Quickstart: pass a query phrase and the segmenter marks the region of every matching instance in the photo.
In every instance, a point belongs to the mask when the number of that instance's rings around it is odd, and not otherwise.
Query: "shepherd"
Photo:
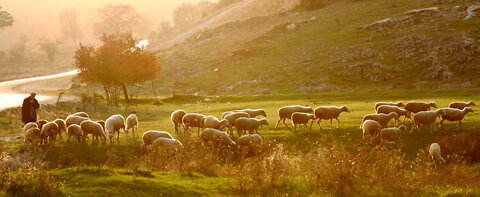
[[[25,125],[26,124],[30,122],[36,122],[37,118],[37,111],[35,111],[39,108],[39,104],[38,102],[35,98],[36,94],[35,92],[32,92],[29,97],[28,97],[23,100],[22,109],[22,123],[23,121]]]

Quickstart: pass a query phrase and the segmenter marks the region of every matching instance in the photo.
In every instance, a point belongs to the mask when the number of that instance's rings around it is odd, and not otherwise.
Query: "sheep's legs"
[[[336,118],[337,122],[337,130],[339,127],[340,122],[338,118]]]
[[[461,131],[461,120],[459,120],[459,124],[458,125],[459,131]]]
[[[279,123],[284,119],[281,118],[277,123],[275,127],[276,128],[278,128]]]
[[[316,121],[314,119],[310,125],[309,129],[311,130],[314,122]]]
[[[294,135],[296,132],[296,124],[293,124],[294,128]]]
[[[333,130],[332,124],[333,120],[334,119],[330,119],[330,129]]]
[[[304,123],[306,129],[310,129],[312,128],[309,128],[308,124],[306,123]]]
[[[318,122],[317,122],[320,129],[321,130],[323,130],[323,128],[322,128],[320,123],[321,119],[319,119]],[[313,124],[313,123],[312,122],[312,124]]]
[[[289,128],[285,121],[287,120],[285,119],[283,119],[282,123],[283,121],[283,123],[287,128],[288,130]]]

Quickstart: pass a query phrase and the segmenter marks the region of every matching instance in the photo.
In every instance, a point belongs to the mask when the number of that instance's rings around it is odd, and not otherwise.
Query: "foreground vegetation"
[[[141,97],[136,100],[137,106],[112,108],[99,103],[96,110],[88,106],[86,110],[94,120],[103,119],[116,112],[125,115],[135,111],[140,120],[139,135],[148,130],[165,130],[174,133],[169,118],[171,111],[178,109],[219,117],[223,111],[244,108],[264,108],[271,126],[261,128],[258,133],[265,138],[261,155],[255,156],[251,153],[245,159],[227,150],[215,150],[203,147],[193,131],[190,137],[181,135],[176,136],[185,146],[185,153],[174,156],[142,148],[140,137],[127,139],[122,133],[120,143],[103,145],[89,142],[88,146],[68,143],[63,138],[53,147],[43,147],[34,152],[26,152],[21,141],[7,142],[0,141],[2,179],[0,189],[5,194],[25,194],[41,192],[46,196],[70,195],[74,196],[111,195],[129,196],[133,194],[142,196],[159,195],[201,196],[206,195],[310,195],[406,195],[480,195],[480,186],[477,180],[480,175],[480,167],[477,163],[480,158],[480,146],[470,143],[468,139],[480,137],[476,122],[480,121],[480,115],[471,112],[463,123],[461,132],[456,130],[456,123],[447,122],[445,130],[439,130],[432,135],[426,127],[411,134],[403,134],[401,144],[379,144],[371,146],[362,143],[360,125],[362,116],[373,112],[373,104],[378,101],[417,100],[436,101],[439,107],[446,107],[450,101],[479,100],[480,89],[460,89],[454,90],[342,92],[332,93],[204,97],[200,96],[180,95],[162,98],[162,105],[152,105],[154,98]],[[276,110],[281,106],[294,104],[307,105],[314,107],[325,105],[347,105],[353,113],[340,115],[340,129],[320,130],[316,124],[312,130],[302,129],[295,135],[283,126],[275,130],[274,125],[278,119]],[[38,116],[48,120],[81,110],[81,103],[61,103],[57,106],[43,106]],[[19,134],[21,125],[15,117],[19,110],[11,109],[2,112],[0,121],[2,130],[1,135],[8,136]],[[442,149],[449,164],[436,167],[429,157],[426,149],[431,142],[438,142],[449,146]],[[329,121],[322,121],[322,128],[329,128]],[[413,126],[407,119],[406,125]]]

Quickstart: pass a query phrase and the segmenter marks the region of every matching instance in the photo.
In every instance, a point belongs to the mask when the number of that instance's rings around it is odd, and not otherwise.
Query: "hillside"
[[[399,1],[394,7],[391,1],[371,0],[348,2],[339,2],[318,10],[308,12],[300,10],[295,10],[278,14],[258,17],[226,24],[193,35],[185,41],[167,49],[159,51],[159,57],[163,58],[162,77],[159,84],[161,92],[168,93],[174,88],[183,93],[224,94],[279,93],[286,92],[315,92],[364,89],[381,89],[396,88],[400,89],[429,88],[476,87],[479,82],[474,76],[479,73],[480,56],[480,17],[472,17],[466,20],[468,6],[480,3],[471,1],[437,4],[430,0],[408,1]],[[433,9],[411,11],[425,8]]]

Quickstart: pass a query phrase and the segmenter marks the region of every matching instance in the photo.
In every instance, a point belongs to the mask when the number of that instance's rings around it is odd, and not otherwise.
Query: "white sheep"
[[[330,107],[317,107],[314,112],[316,120],[317,118],[318,120],[318,126],[323,130],[320,124],[320,121],[323,120],[330,120],[330,129],[334,129],[332,127],[332,120],[335,119],[337,120],[337,128],[339,128],[339,126],[340,122],[338,118],[341,113],[344,112],[350,113],[350,111],[346,106],[338,107],[332,106],[328,106]]]
[[[381,141],[397,142],[400,141],[401,134],[402,132],[407,130],[407,128],[405,125],[401,125],[397,127],[383,128],[380,132],[380,137]]]
[[[376,103],[374,109],[375,107],[375,111],[377,111],[377,110],[380,106],[387,105],[400,107],[404,107],[406,105],[401,101],[395,103],[391,102],[378,102]]]
[[[81,141],[83,133],[82,129],[79,125],[75,124],[73,124],[69,126],[68,125],[66,133],[67,137],[67,141],[70,141],[72,137],[77,140],[78,143],[81,143]]]
[[[90,120],[86,120],[88,121],[83,121],[80,125],[81,128],[83,132],[82,139],[82,140],[85,144],[85,141],[88,137],[89,134],[92,134],[92,141],[100,139],[104,145],[106,143],[106,139],[107,137],[101,125],[100,124]]]
[[[453,102],[449,104],[449,108],[454,108],[462,110],[467,107],[476,106],[476,104],[472,101],[468,102]]]
[[[232,129],[232,127],[230,123],[227,119],[219,120],[216,117],[212,116],[207,116],[204,118],[204,122],[203,124],[204,128],[213,128],[218,130],[222,130],[225,128],[227,128],[230,132]]]
[[[421,111],[429,111],[431,107],[436,108],[438,108],[435,102],[408,102],[405,106],[405,110],[406,110],[412,113],[417,113]]]
[[[230,114],[233,114],[235,112],[229,111],[227,112],[223,112],[221,118],[221,119],[225,119],[226,116]],[[245,113],[246,113],[246,112],[245,111]]]
[[[250,118],[250,115],[248,113],[244,112],[233,112],[231,113],[226,115],[223,119],[224,119],[228,120],[231,126],[236,126],[236,121],[237,119],[242,117],[249,118]]]
[[[238,136],[240,136],[242,135],[244,130],[250,131],[249,132],[249,134],[258,133],[258,127],[262,126],[260,125],[264,125],[268,126],[268,120],[264,118],[263,119],[247,118],[241,117],[236,120],[236,127]]]
[[[144,133],[143,132],[142,138],[143,142],[143,146],[147,146],[151,144],[152,144],[153,141],[158,138],[161,137],[172,139],[174,138],[167,132],[165,131],[158,131],[150,130],[152,131],[148,131]]]
[[[395,119],[395,121],[399,121],[399,117],[397,113],[396,112],[392,112],[388,114],[373,114],[365,115],[363,118],[362,122],[364,122],[366,120],[374,120],[378,122],[383,126],[381,127],[387,127],[391,119]]]
[[[123,117],[123,116],[116,114],[118,115],[113,115],[106,120],[105,123],[105,127],[108,132],[109,138],[110,138],[110,142],[113,143],[115,134],[116,131],[117,135],[117,143],[119,140],[120,130],[123,129],[125,129],[125,121]]]
[[[55,142],[58,129],[58,125],[54,122],[49,122],[45,124],[44,124],[41,130],[41,137],[42,137],[44,142],[47,142],[47,139],[49,144],[50,144]]]
[[[250,118],[256,118],[256,117],[261,115],[262,116],[266,117],[267,116],[265,111],[262,109],[246,109],[242,110],[234,110],[234,112],[245,112],[249,114]]]
[[[180,141],[176,139],[167,138],[163,137],[159,137],[152,142],[152,146],[155,147],[156,150],[164,150],[168,152],[166,153],[173,153],[182,152],[184,151],[184,147]]]
[[[411,112],[408,111],[404,109],[402,109],[396,106],[384,105],[380,106],[379,107],[377,110],[377,113],[380,114],[388,114],[392,112],[396,112],[399,117],[404,116],[404,118],[402,122],[402,124],[404,123],[406,118],[407,118],[413,121],[411,118]]]
[[[203,129],[204,127],[203,125],[205,116],[200,114],[194,113],[188,113],[183,116],[182,121],[184,127],[184,131],[186,135],[189,131],[189,127],[197,127],[197,136],[200,136],[200,129]]]
[[[216,147],[229,147],[232,149],[236,149],[237,147],[235,142],[231,139],[227,133],[211,128],[207,128],[202,131],[200,136],[202,140],[204,146],[211,144]]]
[[[367,120],[362,124],[361,128],[363,129],[363,138],[364,142],[368,138],[370,139],[370,143],[372,143],[379,134],[381,130],[383,127],[377,121],[371,120]]]
[[[78,116],[69,115],[66,119],[66,121],[65,119],[66,125],[67,127],[73,124],[81,125],[80,124],[80,123],[86,120],[90,120],[89,118]]]
[[[294,133],[296,133],[296,126],[300,124],[303,125],[305,125],[305,127],[311,129],[313,124],[315,120],[316,119],[314,114],[310,114],[301,112],[296,112],[294,113],[293,113],[291,118],[293,127],[294,127]],[[312,122],[309,127],[307,124],[311,119],[312,121]]]
[[[23,128],[23,133],[26,133],[27,130],[31,128],[37,127],[38,129],[38,124],[37,126],[36,122],[30,122],[26,124],[25,124]]]
[[[89,118],[89,115],[85,112],[77,112],[71,115],[74,116],[79,116],[80,117]]]
[[[439,109],[435,111],[421,111],[415,114],[413,118],[414,125],[410,131],[410,134],[415,128],[418,129],[420,125],[431,125],[431,130],[429,131],[433,134],[434,129],[435,131],[435,124],[434,124],[439,116],[441,116],[445,115],[445,111],[443,109]]]
[[[261,147],[263,140],[261,136],[257,134],[251,134],[247,135],[244,135],[238,138],[238,149],[240,153],[240,155],[244,155],[243,151],[244,151],[245,148],[248,151],[252,150],[256,156],[258,152],[261,151]]]
[[[62,119],[57,119],[52,122],[55,122],[57,124],[58,128],[57,135],[58,133],[59,137],[62,137],[62,133],[66,133],[66,124],[64,120]]]
[[[136,138],[135,137],[135,133],[136,131],[138,136],[138,119],[136,115],[134,114],[130,114],[126,119],[126,124],[125,131],[127,136],[130,129],[132,129],[132,137]]]
[[[432,159],[435,163],[436,166],[438,162],[445,163],[446,163],[445,159],[442,157],[441,153],[441,149],[439,144],[437,143],[432,143],[429,148],[429,153]]]
[[[461,122],[464,118],[466,114],[470,112],[474,112],[474,110],[473,109],[469,107],[466,107],[461,110],[456,108],[445,108],[443,109],[445,113],[445,114],[441,116],[440,127],[443,128],[443,123],[445,120],[450,121],[457,121],[459,122],[458,126],[460,130],[461,128]]]
[[[38,145],[42,140],[41,136],[41,132],[39,128],[37,127],[33,127],[27,130],[26,130],[24,139],[24,143],[26,147],[26,148],[30,148],[38,146]]]
[[[279,118],[280,118],[277,123],[275,127],[276,128],[278,128],[279,123],[282,121],[287,128],[288,129],[289,129],[288,125],[285,122],[286,119],[291,119],[293,113],[296,112],[313,113],[313,109],[310,107],[305,107],[297,105],[293,106],[286,106],[282,107],[278,110]]]
[[[180,132],[179,130],[183,124],[182,122],[183,116],[187,113],[183,110],[177,110],[173,112],[172,112],[171,116],[171,120],[174,125],[175,133],[179,133]]]

